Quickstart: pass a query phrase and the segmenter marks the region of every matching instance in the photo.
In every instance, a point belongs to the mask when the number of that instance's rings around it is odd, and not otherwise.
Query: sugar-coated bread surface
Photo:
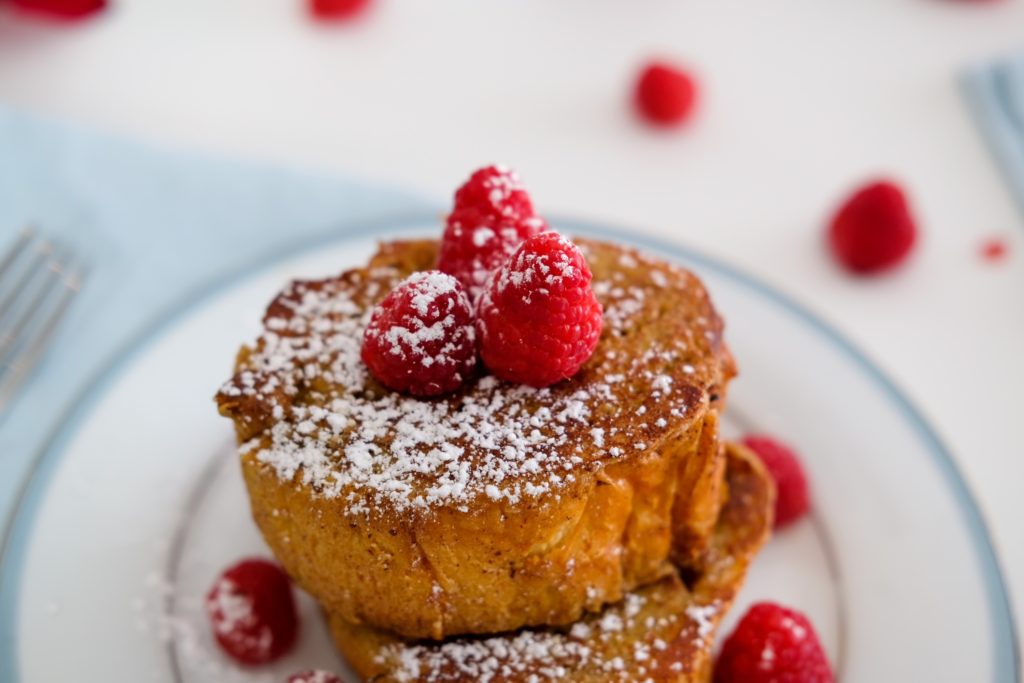
[[[326,280],[293,283],[268,306],[262,337],[239,352],[235,376],[217,394],[219,409],[235,423],[254,518],[276,556],[297,582],[346,623],[363,624],[411,638],[442,638],[454,634],[505,632],[533,625],[567,625],[622,599],[632,589],[674,574],[670,561],[700,571],[713,551],[709,546],[724,496],[725,457],[718,436],[718,418],[735,365],[722,339],[722,324],[699,280],[688,271],[617,245],[578,239],[594,276],[593,287],[604,309],[604,329],[597,350],[575,377],[543,390],[511,385],[483,375],[459,392],[434,400],[418,400],[383,389],[358,359],[362,333],[374,304],[409,273],[434,268],[438,246],[433,240],[385,243],[368,265]]]
[[[336,615],[328,617],[336,645],[365,680],[375,683],[547,683],[557,681],[576,683],[630,682],[691,683],[710,681],[713,639],[717,628],[743,582],[749,564],[771,532],[775,492],[773,484],[756,456],[743,446],[728,445],[727,477],[729,497],[714,531],[705,569],[682,580],[675,572],[630,593],[622,601],[561,629],[525,629],[504,635],[454,638],[441,643],[411,642],[365,626],[355,626]]]

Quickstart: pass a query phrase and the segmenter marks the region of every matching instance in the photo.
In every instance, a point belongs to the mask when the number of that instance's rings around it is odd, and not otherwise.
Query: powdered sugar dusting
[[[487,197],[492,209],[508,217],[514,214],[514,210],[509,200],[514,192],[520,192],[524,190],[520,179],[517,173],[505,165],[498,164],[494,167],[497,173],[488,176],[484,182],[484,187],[488,190]]]
[[[253,625],[254,619],[253,607],[251,599],[238,591],[234,583],[226,578],[221,578],[215,587],[207,603],[208,610],[217,616],[214,620],[214,627],[217,632],[224,634],[236,631],[240,628],[246,628]]]
[[[416,287],[416,293],[413,302],[421,316],[426,316],[433,304],[446,295],[458,293],[457,281],[452,276],[436,271],[413,273],[406,281]]]
[[[178,592],[162,572],[152,571],[146,577],[140,591],[129,603],[129,618],[133,619],[137,630],[173,647],[179,665],[185,680],[216,681],[220,683],[281,683],[281,678],[272,673],[240,667],[227,658],[215,644],[207,609],[207,602],[203,596]],[[168,611],[169,599],[174,603],[174,613]]]
[[[251,429],[251,438],[239,450],[272,468],[283,481],[300,481],[322,496],[348,500],[348,514],[366,514],[381,506],[401,511],[428,511],[439,506],[463,507],[478,499],[510,502],[559,494],[601,461],[656,444],[690,415],[705,386],[718,378],[719,366],[700,325],[647,340],[643,354],[612,352],[618,338],[643,328],[660,313],[652,284],[623,286],[617,248],[581,241],[584,251],[607,250],[612,265],[594,271],[606,279],[594,286],[605,312],[607,353],[600,346],[591,361],[574,379],[543,389],[512,385],[485,376],[457,394],[429,401],[383,390],[370,376],[360,358],[361,342],[375,302],[402,280],[403,272],[381,267],[352,271],[332,280],[294,283],[272,304],[264,321],[265,331],[249,352],[236,376],[221,388],[220,405],[239,406],[235,421]],[[413,275],[423,292],[414,305],[428,307],[453,286],[450,277],[434,273]],[[700,296],[703,290],[682,271],[662,266],[666,278]],[[530,277],[557,278],[573,265],[555,263],[536,268]],[[435,332],[429,329],[386,332],[406,342]],[[651,262],[636,253],[626,260],[649,272]],[[650,423],[636,415],[654,412]],[[682,363],[697,371],[685,375]],[[641,390],[634,380],[648,383]]]
[[[416,272],[402,282],[391,296],[404,296],[411,307],[408,312],[397,315],[392,311],[377,311],[366,330],[366,338],[382,348],[383,353],[417,363],[426,368],[450,368],[457,373],[467,365],[471,366],[473,359],[465,357],[474,355],[475,331],[471,323],[471,304],[455,278],[439,271]]]
[[[513,677],[531,681],[557,681],[582,668],[592,668],[605,673],[609,680],[627,680],[636,666],[650,659],[650,647],[642,640],[635,643],[628,658],[619,655],[608,656],[593,647],[591,629],[581,622],[565,633],[524,630],[512,635],[473,640],[450,641],[439,646],[399,645],[389,648],[378,657],[379,662],[390,661],[398,665],[392,676],[398,681],[418,681],[437,682],[471,680],[487,683],[498,678],[505,680]],[[598,641],[625,640],[618,628],[615,633],[604,633],[598,636]],[[605,618],[616,613],[613,608]],[[625,623],[620,619],[615,623]]]
[[[662,658],[673,640],[691,637],[694,627],[698,635],[692,643],[693,650],[705,650],[704,640],[714,631],[717,606],[692,604],[680,615],[661,603],[665,596],[659,596],[648,608],[648,598],[643,590],[628,595],[622,602],[605,608],[604,612],[576,623],[565,632],[552,630],[524,630],[508,635],[473,639],[465,638],[433,645],[419,644],[394,644],[386,646],[376,657],[377,663],[388,668],[390,679],[407,682],[442,683],[470,680],[486,683],[502,680],[522,680],[537,683],[559,680],[582,671],[600,675],[602,680],[635,682],[665,678],[665,669],[680,671]]]
[[[685,613],[687,617],[697,624],[697,633],[699,638],[704,639],[713,633],[716,623],[715,618],[719,611],[717,604],[713,603],[706,605],[694,605],[688,606]]]
[[[551,233],[565,248],[561,250],[553,257],[548,253],[541,254],[531,251],[523,250],[516,253],[510,266],[501,270],[496,274],[495,293],[499,296],[511,288],[520,289],[525,287],[545,295],[548,287],[557,287],[566,279],[575,278],[578,271],[568,251],[576,248],[572,241],[564,236]]]
[[[256,616],[251,598],[240,591],[234,582],[227,578],[221,577],[215,585],[206,602],[206,606],[214,629],[219,636],[224,636],[237,643],[245,650],[260,658],[268,656],[274,644],[273,633],[268,625],[260,623]]]

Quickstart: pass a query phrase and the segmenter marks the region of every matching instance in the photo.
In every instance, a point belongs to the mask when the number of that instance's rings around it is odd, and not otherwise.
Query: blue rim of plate
[[[184,315],[241,278],[290,257],[315,248],[356,239],[401,233],[438,222],[435,214],[417,214],[392,218],[359,228],[323,234],[269,254],[185,296],[163,316],[128,343],[86,385],[33,460],[0,538],[0,659],[0,681],[18,682],[15,622],[27,535],[32,527],[43,492],[69,442],[109,388],[139,355]],[[962,512],[981,569],[993,630],[994,683],[1016,683],[1021,680],[1021,660],[1016,624],[1008,589],[989,531],[975,499],[945,444],[900,389],[857,347],[806,307],[756,278],[718,260],[673,243],[589,221],[565,219],[550,222],[567,231],[617,240],[721,275],[749,289],[798,318],[841,350],[881,389],[926,445]]]

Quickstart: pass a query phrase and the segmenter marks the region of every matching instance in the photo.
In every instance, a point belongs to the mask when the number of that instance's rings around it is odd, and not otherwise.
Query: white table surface
[[[558,0],[483,2],[479,0],[383,0],[355,25],[328,27],[308,21],[301,0],[113,0],[114,10],[86,25],[55,27],[17,20],[0,10],[0,102],[178,146],[375,178],[445,198],[473,167],[498,159],[519,169],[542,211],[619,224],[682,242],[739,265],[811,307],[868,353],[912,398],[953,450],[992,528],[1020,617],[1024,611],[1024,289],[1024,223],[959,98],[954,78],[964,66],[1024,47],[1024,3],[1019,0],[777,0],[771,4],[730,0]],[[913,261],[898,273],[869,281],[851,279],[832,266],[822,246],[822,223],[850,185],[880,173],[893,175],[908,186],[925,235]],[[703,84],[699,116],[686,131],[662,135],[636,124],[627,103],[631,79],[640,61],[661,53],[693,66]],[[1009,241],[1011,257],[996,266],[978,258],[979,243],[990,235]],[[822,391],[843,391],[822,377]]]

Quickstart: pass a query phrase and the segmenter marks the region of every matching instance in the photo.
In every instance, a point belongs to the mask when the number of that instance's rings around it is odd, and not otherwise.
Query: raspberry
[[[482,360],[495,376],[508,381],[543,387],[572,376],[592,354],[598,342],[602,326],[602,311],[591,286],[592,274],[579,248],[566,238],[554,232],[543,232],[526,240],[515,253],[489,280],[477,306],[477,326]]]
[[[471,207],[454,210],[448,217],[439,255],[438,269],[454,276],[460,281],[474,301],[478,298],[488,277],[510,257],[524,240],[548,228],[542,219],[534,217],[520,219],[513,223],[499,223],[494,216]]]
[[[775,527],[780,528],[788,525],[804,516],[810,508],[808,485],[800,460],[792,449],[771,437],[762,435],[748,435],[741,442],[757,454],[775,481],[777,489],[777,496],[775,512]]]
[[[864,186],[850,197],[841,207],[831,222],[828,237],[835,256],[842,264],[854,273],[869,274],[884,270],[900,263],[909,255],[915,242],[917,229],[903,191],[897,184],[887,181],[876,181]]]
[[[477,299],[489,275],[510,257],[517,247],[527,238],[546,229],[544,221],[534,215],[532,203],[515,173],[502,167],[490,166],[477,171],[456,191],[453,211],[446,220],[446,226],[439,254],[438,269],[459,279],[473,300]]]
[[[287,683],[344,683],[339,677],[332,673],[321,670],[309,670],[291,675],[287,680]]]
[[[697,87],[693,78],[683,70],[666,63],[654,62],[645,67],[636,83],[634,97],[636,107],[641,116],[653,124],[670,127],[678,125],[689,118],[696,104]]]
[[[287,652],[295,642],[298,625],[295,603],[289,578],[277,565],[263,559],[248,559],[239,563],[222,573],[206,596],[206,607],[217,642],[227,654],[243,664],[262,664],[275,660]]]
[[[472,308],[463,288],[455,277],[436,271],[415,273],[398,285],[376,306],[365,332],[361,356],[375,378],[386,387],[418,396],[434,396],[455,390],[472,374],[476,363],[476,336],[473,324]]]
[[[313,16],[321,20],[340,21],[351,19],[363,13],[370,4],[370,0],[310,0],[310,10]]]
[[[532,202],[527,192],[522,186],[518,174],[502,165],[493,165],[476,170],[471,176],[455,193],[454,209],[474,208],[486,214],[499,215],[511,223],[523,218],[533,217],[534,213]]]
[[[734,631],[724,643],[715,668],[714,683],[832,683],[834,679],[831,669],[814,629],[803,614],[771,603],[759,603],[750,608]]]
[[[983,260],[992,263],[1000,262],[1006,259],[1009,251],[1008,241],[1000,237],[993,237],[984,241],[980,248],[980,254]]]
[[[59,19],[71,20],[84,18],[102,10],[107,6],[106,0],[13,0],[13,5],[20,10]]]

